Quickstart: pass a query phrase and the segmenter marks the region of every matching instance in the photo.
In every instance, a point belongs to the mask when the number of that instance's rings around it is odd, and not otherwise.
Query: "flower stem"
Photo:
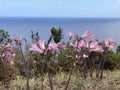
[[[69,89],[68,88],[69,83],[71,78],[74,67],[74,65],[73,63],[69,76],[66,87],[65,86],[65,90]]]

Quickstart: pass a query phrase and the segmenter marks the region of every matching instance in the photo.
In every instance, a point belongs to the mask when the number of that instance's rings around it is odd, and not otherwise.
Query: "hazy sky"
[[[120,17],[120,0],[0,0],[0,17],[7,17],[5,16],[12,17],[10,16],[15,17]]]

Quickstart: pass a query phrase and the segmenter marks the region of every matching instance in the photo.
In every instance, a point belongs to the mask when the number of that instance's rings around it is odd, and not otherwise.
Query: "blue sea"
[[[48,39],[50,35],[50,29],[53,27],[58,28],[59,26],[63,29],[64,37],[63,41],[66,41],[67,39],[65,35],[66,35],[66,32],[70,31],[76,34],[82,35],[86,30],[90,30],[92,34],[95,34],[96,38],[102,40],[106,39],[111,37],[115,39],[120,46],[120,19],[118,18],[24,18],[20,17],[20,18],[2,18],[1,16],[0,21],[0,29],[3,29],[9,32],[9,33],[12,38],[14,35],[18,35],[20,37],[24,37],[28,39],[30,41],[31,30],[35,32],[37,32],[38,30],[41,39]]]

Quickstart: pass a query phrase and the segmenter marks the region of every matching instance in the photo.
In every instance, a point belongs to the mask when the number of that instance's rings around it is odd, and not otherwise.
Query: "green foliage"
[[[26,79],[25,78],[21,76],[17,76],[15,80],[11,81],[11,85],[12,87],[10,88],[15,88],[12,90],[21,90],[26,89]],[[30,88],[33,90],[39,85],[41,84],[41,83],[40,79],[32,78],[28,81],[30,81],[29,85],[30,83]]]
[[[116,50],[116,53],[120,53],[120,45],[119,45]]]
[[[57,29],[53,27],[51,30],[51,33],[55,43],[57,43],[61,41],[62,38],[63,40],[63,31],[60,26],[58,29]]]
[[[74,73],[74,75],[72,76],[70,84],[68,90],[119,90],[120,88],[120,72],[119,70],[117,71],[112,71],[114,72],[106,71],[104,72],[104,76],[105,78],[101,80],[93,78],[95,79],[91,80],[90,78],[84,79],[83,80],[80,76],[79,77],[80,73]],[[19,76],[16,77],[16,78],[10,81],[8,89],[7,87],[6,89],[3,85],[0,85],[0,90],[25,90],[26,88],[26,81],[25,77]],[[66,83],[66,79],[67,81],[68,74],[64,72],[60,72],[53,76],[53,86],[54,84],[53,88],[55,88],[52,90],[64,90]],[[30,90],[41,90],[41,77],[40,75],[36,78],[34,77],[30,78]],[[44,77],[44,90],[50,90],[49,85],[47,74],[45,74]],[[1,81],[0,83],[1,84]]]
[[[0,31],[0,44],[2,45],[6,45],[10,40],[10,36],[7,31],[6,31],[2,29]]]
[[[73,90],[81,90],[85,87],[84,84],[85,86],[85,81],[83,80],[79,80],[75,82],[76,86]]]
[[[30,61],[31,71],[33,71],[32,74],[34,73],[35,74],[40,74],[41,73],[42,63],[43,58],[42,60],[43,57],[43,54],[35,53],[30,53],[31,60]]]
[[[113,51],[109,51],[109,49],[106,53],[106,58],[105,65],[105,69],[113,70],[118,69],[120,69],[120,53],[114,53]]]
[[[116,69],[120,69],[120,53],[117,53],[116,56],[116,61],[115,59],[116,66],[115,64]]]

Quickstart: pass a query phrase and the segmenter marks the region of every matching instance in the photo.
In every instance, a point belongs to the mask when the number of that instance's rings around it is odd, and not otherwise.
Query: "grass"
[[[90,79],[90,77],[87,77],[87,79],[82,79],[79,74],[80,73],[73,73],[69,86],[68,90],[120,90],[120,70],[115,70],[117,71],[106,71],[104,72],[104,76],[102,80],[100,80],[96,78]],[[68,77],[68,74],[63,72],[60,72],[53,76],[53,87],[54,89],[52,90],[64,90],[65,88]],[[17,76],[16,79],[10,81],[9,86],[10,87],[6,88],[2,85],[0,86],[0,90],[25,90],[26,88],[26,82],[25,78],[21,76]],[[41,77],[37,78],[31,78],[30,81],[30,90],[40,90],[41,86]],[[47,75],[44,75],[44,90],[50,90],[49,83]]]

